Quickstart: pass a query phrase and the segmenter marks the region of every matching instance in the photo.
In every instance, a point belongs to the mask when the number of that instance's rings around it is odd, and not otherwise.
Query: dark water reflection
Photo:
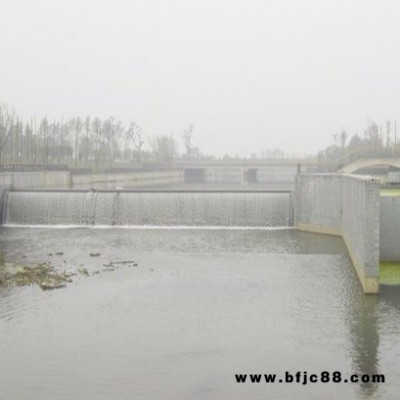
[[[78,279],[65,289],[45,293],[36,287],[0,289],[0,383],[2,399],[281,399],[395,399],[400,389],[399,376],[400,290],[384,287],[379,297],[363,295],[341,239],[291,231],[181,229],[2,229],[0,233],[0,245],[7,257],[20,262],[51,261],[56,268],[78,268],[82,264],[91,272],[102,271],[99,275]],[[385,384],[236,384],[234,373],[278,373],[304,371],[316,373],[325,371],[339,371],[345,376],[352,374],[386,374]],[[104,263],[133,258],[139,263],[137,268],[121,268],[112,272],[102,272]],[[89,252],[100,252],[100,257],[90,257]]]

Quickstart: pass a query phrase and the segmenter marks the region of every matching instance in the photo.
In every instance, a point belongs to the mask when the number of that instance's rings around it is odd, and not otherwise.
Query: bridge
[[[243,185],[255,183],[289,183],[293,186],[295,179],[295,175],[300,172],[334,172],[337,166],[332,163],[322,163],[310,161],[298,160],[280,160],[184,160],[174,165],[183,170],[185,183],[222,183],[235,182]]]
[[[396,158],[360,158],[342,167],[338,171],[338,173],[347,174],[351,174],[361,169],[373,167],[382,166],[395,167],[400,169],[400,157]]]
[[[336,164],[333,162],[322,162],[310,160],[298,159],[249,159],[232,159],[226,160],[192,159],[190,160],[179,160],[174,163],[174,167],[179,168],[189,168],[212,167],[235,167],[256,168],[281,167],[286,167],[291,166],[296,168],[300,166],[302,170],[307,168],[320,169],[326,169],[333,170]]]

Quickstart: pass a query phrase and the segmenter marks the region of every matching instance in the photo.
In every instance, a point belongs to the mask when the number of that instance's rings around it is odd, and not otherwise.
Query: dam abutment
[[[299,230],[341,236],[342,230],[341,212],[342,208],[341,200],[342,196],[342,177],[335,174],[298,174],[296,177],[294,199],[294,222],[295,228]]]
[[[352,175],[326,174],[300,174],[296,176],[295,193],[295,228],[304,231],[342,236],[364,291],[373,294],[379,292],[379,244],[380,226],[379,222],[380,210],[380,189],[379,182],[371,178]]]

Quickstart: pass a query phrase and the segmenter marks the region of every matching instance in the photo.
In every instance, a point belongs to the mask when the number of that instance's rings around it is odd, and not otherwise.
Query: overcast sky
[[[248,0],[244,1],[222,0],[0,0],[0,101],[12,106],[26,118],[34,115],[55,118],[90,115],[104,118],[112,114],[126,123],[131,120],[137,121],[148,135],[173,134],[180,140],[182,129],[190,123],[195,124],[194,144],[204,152],[221,155],[225,153],[247,155],[276,147],[300,154],[313,153],[331,143],[333,134],[344,128],[353,133],[364,128],[368,118],[384,124],[387,119],[400,120],[400,0]]]

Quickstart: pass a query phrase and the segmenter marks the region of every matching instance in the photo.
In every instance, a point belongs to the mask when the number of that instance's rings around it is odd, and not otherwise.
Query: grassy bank
[[[381,262],[380,265],[379,278],[380,284],[393,285],[400,285],[400,262]]]
[[[381,196],[400,196],[400,188],[381,188],[380,193]]]

